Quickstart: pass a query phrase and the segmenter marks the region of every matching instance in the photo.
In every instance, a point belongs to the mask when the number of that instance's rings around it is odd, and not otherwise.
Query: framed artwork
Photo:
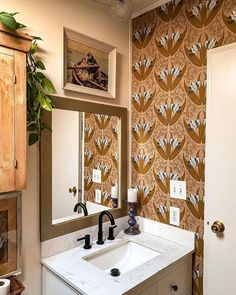
[[[0,194],[0,277],[7,277],[11,275],[17,275],[22,272],[21,253],[21,193],[11,193],[9,194]]]
[[[63,89],[75,91],[92,95],[100,96],[108,98],[115,98],[116,92],[116,63],[117,51],[115,47],[104,43],[64,27],[63,32],[64,47],[63,45],[64,54],[63,52],[64,59],[63,62],[64,67],[63,74]]]

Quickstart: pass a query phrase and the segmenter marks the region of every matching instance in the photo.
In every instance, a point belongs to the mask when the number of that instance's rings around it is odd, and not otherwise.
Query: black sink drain
[[[116,277],[120,276],[120,270],[116,268],[112,268],[114,269],[111,269],[110,274],[111,276]]]

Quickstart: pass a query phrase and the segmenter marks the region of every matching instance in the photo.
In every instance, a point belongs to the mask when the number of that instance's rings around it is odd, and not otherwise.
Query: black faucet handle
[[[109,235],[107,239],[110,240],[114,240],[115,239],[114,234],[114,230],[117,226],[118,225],[113,225],[115,226],[109,227]]]
[[[77,241],[80,241],[85,240],[84,250],[85,249],[91,249],[92,247],[90,241],[90,235],[86,235],[82,238],[77,239]]]

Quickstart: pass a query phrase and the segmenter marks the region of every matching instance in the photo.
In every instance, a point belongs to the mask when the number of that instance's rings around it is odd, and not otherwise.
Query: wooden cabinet
[[[188,287],[189,281],[187,278],[189,277],[189,267],[188,262],[185,262],[185,263],[181,265],[176,269],[171,272],[158,282],[157,287],[157,294],[164,295],[174,295],[172,294],[178,295],[182,295],[184,294],[189,295],[191,294],[186,291],[188,291]]]
[[[157,284],[153,284],[153,285],[149,287],[137,295],[154,295],[154,294],[156,295],[157,293]]]
[[[32,39],[31,37],[25,34],[12,32],[0,25],[0,193],[12,191],[20,191],[26,188],[26,150],[27,146],[26,121],[26,54],[30,47]]]
[[[125,293],[125,295],[185,295],[192,295],[192,256],[190,255],[179,261],[174,263],[165,269],[161,271],[149,279],[138,285],[131,290]]]

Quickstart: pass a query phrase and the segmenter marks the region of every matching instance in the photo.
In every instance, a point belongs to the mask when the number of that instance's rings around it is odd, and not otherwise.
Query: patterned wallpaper
[[[193,295],[199,295],[203,293],[203,265],[204,185],[205,157],[206,93],[207,79],[206,74],[207,50],[236,41],[236,0],[174,0],[133,20],[133,69],[132,126],[132,186],[139,188],[140,215],[152,219],[165,223],[169,223],[169,206],[176,206],[181,208],[181,228],[197,231],[196,253],[194,261],[193,280]],[[187,180],[187,201],[170,199],[169,194],[169,180]]]
[[[112,207],[112,204],[109,198],[111,194],[111,186],[116,184],[118,180],[118,156],[119,152],[118,141],[118,117],[99,114],[93,114],[85,113],[84,148],[84,193],[85,201],[95,202],[95,190],[99,188],[102,192],[102,205]],[[93,169],[98,169],[102,171],[102,183],[100,184],[92,182],[92,173]]]

